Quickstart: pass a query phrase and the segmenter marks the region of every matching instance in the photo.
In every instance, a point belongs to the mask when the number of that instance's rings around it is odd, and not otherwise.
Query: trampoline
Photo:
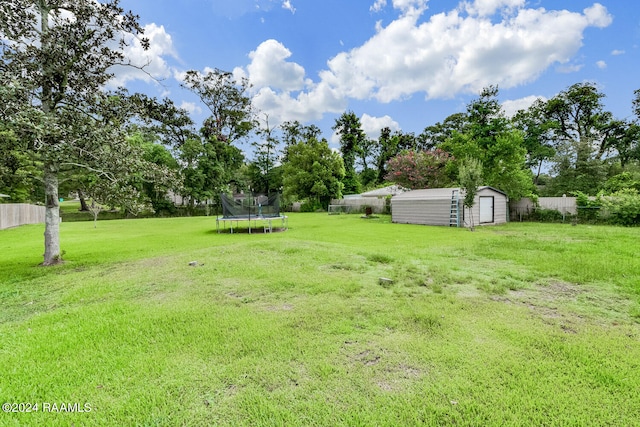
[[[226,232],[228,225],[229,233],[234,234],[234,225],[237,233],[240,229],[240,224],[248,224],[248,233],[259,231],[266,233],[273,233],[275,223],[277,231],[285,231],[288,227],[288,217],[280,213],[280,198],[278,193],[269,197],[265,196],[259,196],[255,197],[251,196],[240,199],[235,199],[230,196],[222,193],[220,197],[223,213],[223,215],[216,218],[216,228],[218,233],[222,232]],[[280,225],[279,229],[276,225]]]

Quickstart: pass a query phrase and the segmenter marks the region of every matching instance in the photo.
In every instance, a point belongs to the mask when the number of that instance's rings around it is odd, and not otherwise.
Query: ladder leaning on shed
[[[459,190],[455,188],[452,192],[451,200],[450,213],[450,217],[449,226],[461,227],[460,226],[459,203]]]

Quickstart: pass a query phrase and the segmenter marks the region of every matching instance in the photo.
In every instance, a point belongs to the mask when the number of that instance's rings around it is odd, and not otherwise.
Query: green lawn
[[[42,225],[0,231],[0,402],[39,404],[37,413],[0,413],[0,426],[272,426],[390,426],[415,425],[502,426],[640,426],[640,228],[513,223],[505,226],[479,228],[474,233],[462,229],[391,224],[388,216],[364,221],[358,215],[292,214],[287,232],[270,234],[216,234],[215,220],[209,217],[105,221],[61,223],[65,265],[49,268],[38,267],[43,250]],[[62,405],[91,410],[83,413],[62,412]],[[380,277],[393,279],[393,283],[380,285]]]

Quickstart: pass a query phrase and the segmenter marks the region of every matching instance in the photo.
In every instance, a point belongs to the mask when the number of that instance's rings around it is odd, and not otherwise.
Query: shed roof
[[[414,200],[418,199],[422,200],[429,199],[451,199],[453,190],[458,190],[461,195],[464,194],[464,189],[453,187],[451,188],[442,188],[422,189],[409,191],[395,196],[392,198],[395,200]],[[478,191],[489,189],[507,196],[505,192],[489,186],[478,187]]]

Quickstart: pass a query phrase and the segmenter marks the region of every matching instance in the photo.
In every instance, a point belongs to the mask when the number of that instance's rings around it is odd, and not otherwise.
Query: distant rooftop
[[[392,185],[386,187],[373,190],[360,194],[360,197],[380,197],[393,196],[410,190],[408,190],[398,185]]]

